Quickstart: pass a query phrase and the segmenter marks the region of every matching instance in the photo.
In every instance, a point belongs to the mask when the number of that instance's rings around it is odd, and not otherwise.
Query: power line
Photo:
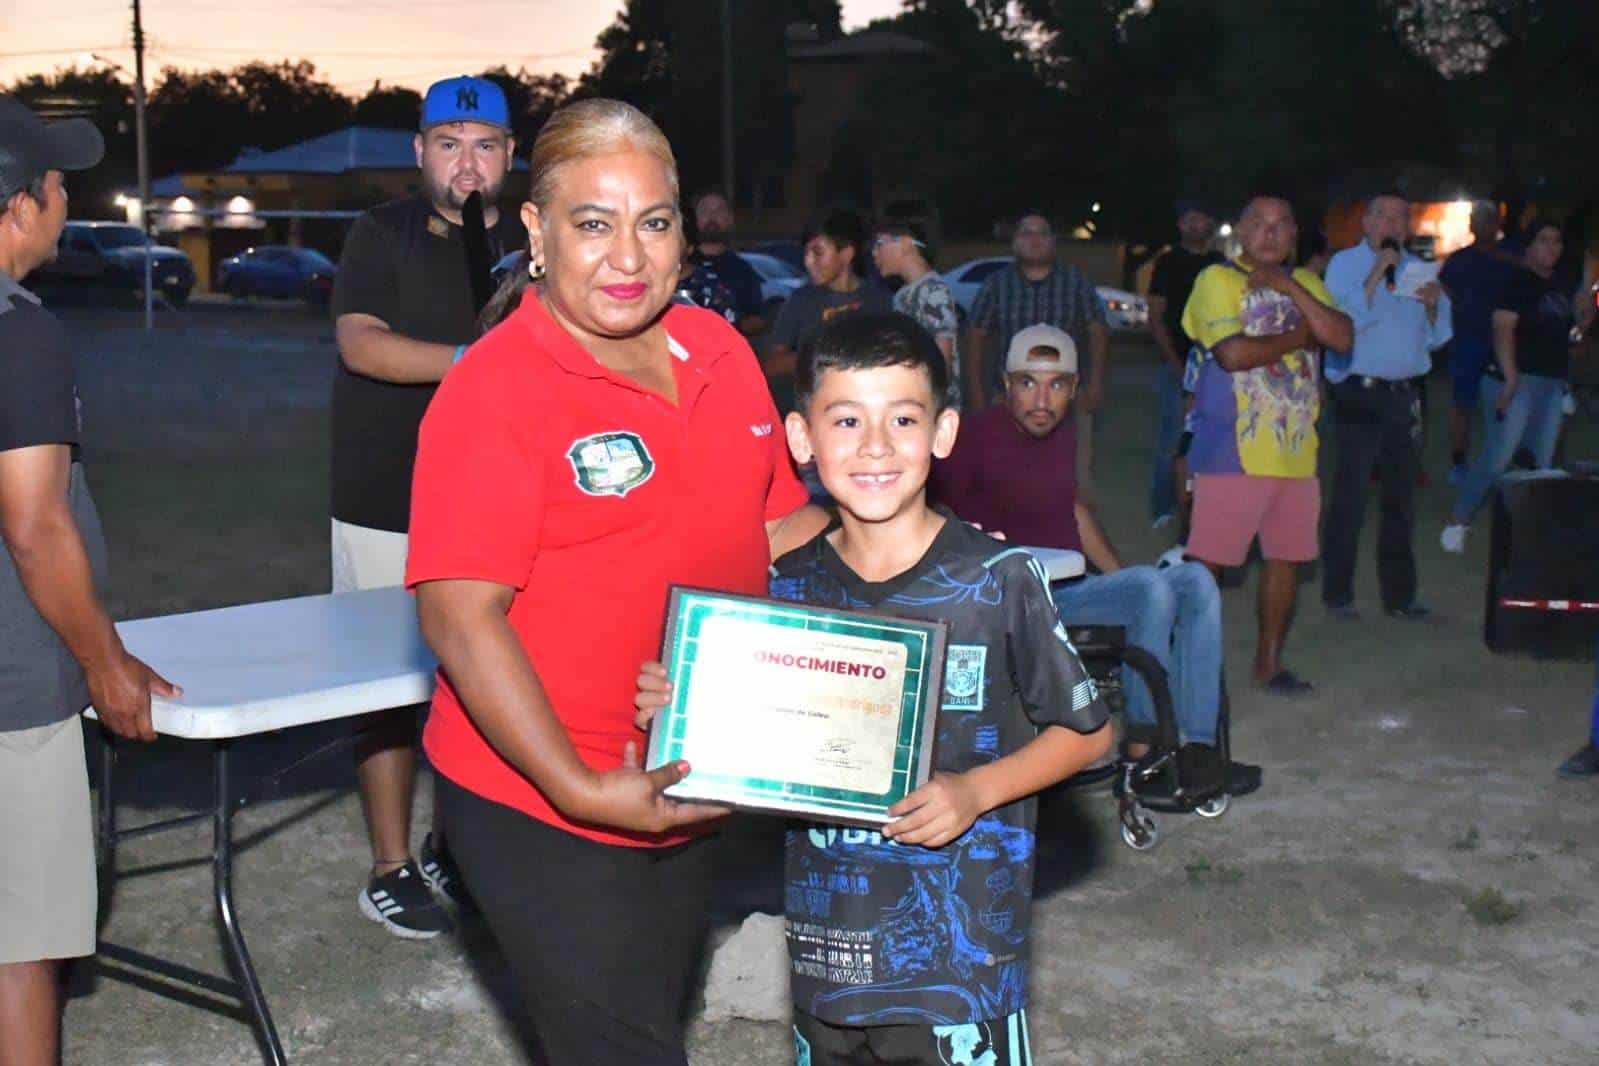
[[[590,53],[595,49],[586,46],[553,53],[508,53],[496,50],[450,53],[419,49],[403,50],[375,50],[353,51],[314,49],[308,50],[307,57],[388,59],[393,58],[420,58],[424,56],[447,60],[519,61],[526,62],[559,59]],[[161,52],[175,52],[190,55],[239,55],[257,57],[271,49],[261,46],[243,48],[200,46],[181,44],[156,44],[151,50]]]
[[[59,55],[76,55],[84,53],[109,51],[110,50],[127,50],[129,45],[119,43],[82,46],[63,48],[42,49],[12,52],[0,52],[0,59],[33,57]]]

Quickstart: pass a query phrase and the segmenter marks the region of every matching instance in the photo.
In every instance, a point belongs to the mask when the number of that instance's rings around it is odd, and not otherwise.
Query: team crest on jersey
[[[598,496],[610,495],[623,496],[650,479],[657,467],[642,439],[635,433],[624,431],[612,431],[583,437],[573,442],[567,454],[573,468],[577,487],[586,494]]]
[[[951,644],[947,652],[944,674],[943,708],[947,710],[980,711],[983,706],[983,692],[986,670],[986,646]]]

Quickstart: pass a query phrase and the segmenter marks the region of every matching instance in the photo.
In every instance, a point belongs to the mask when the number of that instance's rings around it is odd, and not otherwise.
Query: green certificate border
[[[816,820],[875,827],[890,821],[887,809],[922,785],[930,775],[937,714],[941,697],[947,626],[944,622],[899,618],[881,614],[812,607],[798,603],[677,586],[671,586],[662,659],[674,687],[673,702],[659,712],[652,726],[646,766],[651,769],[683,757],[687,718],[685,705],[695,664],[699,630],[708,618],[731,616],[775,626],[841,634],[903,645],[908,656],[890,788],[882,793],[859,792],[759,778],[694,772],[665,792],[678,799],[719,802],[750,809],[803,815]]]

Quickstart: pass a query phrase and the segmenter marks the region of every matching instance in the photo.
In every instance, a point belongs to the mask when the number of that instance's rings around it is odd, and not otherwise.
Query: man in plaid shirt
[[[1042,323],[1064,330],[1089,357],[1082,370],[1074,416],[1076,421],[1078,492],[1091,497],[1094,417],[1103,402],[1109,334],[1104,312],[1093,284],[1077,267],[1058,261],[1056,240],[1050,221],[1039,212],[1029,211],[1017,219],[1012,244],[1015,264],[988,277],[974,302],[964,343],[966,405],[974,414],[1004,392],[1003,375],[996,353],[1003,353],[1014,335],[1025,327]]]

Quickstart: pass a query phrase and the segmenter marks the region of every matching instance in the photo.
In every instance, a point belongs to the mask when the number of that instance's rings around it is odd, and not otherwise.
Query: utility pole
[[[722,184],[730,207],[736,207],[736,175],[734,149],[734,116],[732,64],[733,60],[732,0],[721,0],[722,32]]]
[[[144,263],[144,328],[148,331],[153,327],[153,278],[151,230],[153,222],[150,199],[150,172],[147,137],[144,61],[144,36],[142,26],[141,0],[132,0],[132,39],[135,58],[134,94],[136,146],[141,227],[145,236]]]

